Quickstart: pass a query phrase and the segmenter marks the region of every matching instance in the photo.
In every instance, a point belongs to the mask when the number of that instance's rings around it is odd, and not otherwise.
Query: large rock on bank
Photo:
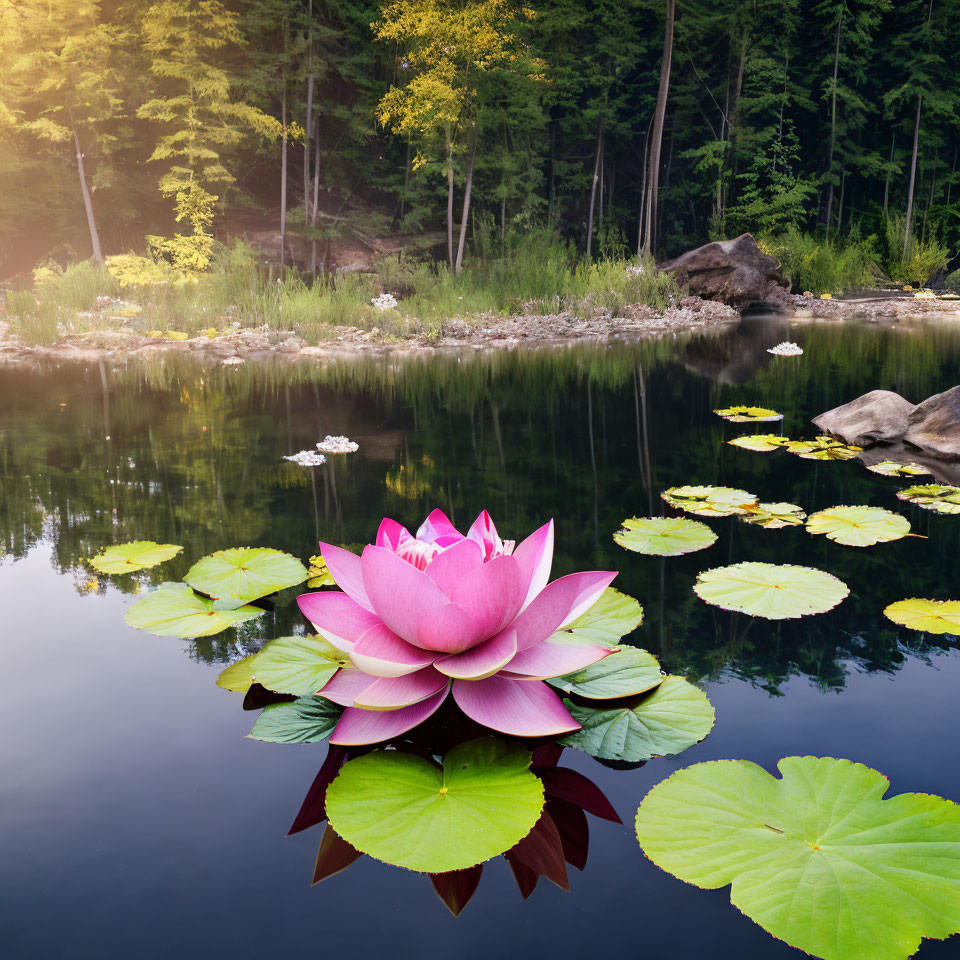
[[[960,386],[956,386],[944,392],[932,396],[915,407],[908,417],[908,424],[902,438],[905,442],[943,459],[960,460]]]
[[[679,283],[687,286],[691,294],[709,300],[719,301],[738,308],[766,302],[778,302],[788,290],[788,285],[775,258],[762,252],[751,234],[747,233],[732,240],[712,242],[684,253],[680,257],[659,265],[660,269],[673,275]]]
[[[864,447],[880,442],[892,443],[902,438],[908,427],[908,418],[914,409],[914,405],[895,392],[883,390],[874,390],[850,402],[832,409],[818,416],[812,421],[823,433],[840,439],[849,444]]]

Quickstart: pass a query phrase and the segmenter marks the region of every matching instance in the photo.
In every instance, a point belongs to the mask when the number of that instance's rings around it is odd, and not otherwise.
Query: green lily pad
[[[918,464],[911,462],[902,463],[889,460],[885,460],[872,464],[867,464],[866,468],[872,472],[885,476],[904,477],[931,475],[931,471]]]
[[[591,643],[615,645],[618,641],[638,627],[643,622],[643,609],[637,600],[611,587],[607,587],[598,601],[575,621],[547,638],[551,642],[569,641],[573,643]]]
[[[942,798],[920,794],[902,794],[883,800],[890,783],[879,772],[844,759],[788,756],[779,762],[781,780],[748,761],[712,761],[679,770],[648,792],[636,816],[637,837],[645,855],[661,868],[687,882],[711,890],[731,885],[731,903],[772,935],[822,960],[904,960],[916,951],[923,937],[942,939],[960,931],[960,807]]]
[[[185,581],[197,590],[212,597],[229,600],[251,601],[302,582],[307,578],[307,570],[299,560],[281,551],[268,548],[233,548],[215,552],[194,564],[184,577]]]
[[[896,494],[899,499],[908,501],[925,509],[946,514],[960,514],[960,487],[933,483],[917,485],[905,488]]]
[[[716,541],[717,536],[707,525],[687,518],[673,517],[669,518],[632,518],[622,521],[622,529],[613,534],[614,541],[626,549],[647,555],[664,556],[677,556],[707,548]]]
[[[755,452],[770,453],[784,446],[789,442],[789,438],[774,434],[756,434],[736,437],[726,441],[730,445]]]
[[[717,415],[730,422],[740,423],[759,422],[773,422],[783,420],[783,415],[772,409],[754,406],[737,405],[727,408],[718,409],[713,411]]]
[[[171,544],[158,544],[152,541],[136,541],[104,548],[87,562],[97,571],[104,574],[126,574],[153,567],[177,555],[184,547]]]
[[[184,583],[165,583],[144,597],[127,610],[124,618],[127,624],[158,636],[170,636],[189,638],[212,635],[238,624],[262,615],[266,611],[252,606],[241,606],[231,610],[217,610],[213,601],[196,593]]]
[[[326,792],[326,810],[332,829],[353,847],[383,862],[422,872],[434,873],[465,869],[504,853],[526,836],[538,820],[544,805],[543,783],[529,770],[531,752],[517,745],[489,737],[456,745],[446,756],[442,767],[421,757],[397,751],[377,750],[347,762]]]
[[[350,662],[345,656],[320,637],[308,636],[291,636],[270,641],[259,653],[253,671],[256,682],[273,692],[303,696],[316,693],[343,666],[348,666]]]
[[[824,460],[848,460],[853,458],[862,451],[861,447],[845,444],[827,436],[820,436],[812,440],[789,441],[785,446],[788,451],[805,459]]]
[[[661,498],[670,505],[686,512],[709,517],[728,516],[741,513],[756,506],[758,499],[755,495],[739,489],[720,486],[702,485],[683,485],[669,488],[661,493]]]
[[[680,753],[704,739],[713,727],[716,713],[706,695],[698,688],[680,677],[667,676],[657,687],[626,703],[610,707],[577,704],[569,700],[563,701],[572,717],[581,724],[581,729],[563,737],[558,743],[579,749],[595,757],[636,762]]]
[[[783,502],[775,503],[758,503],[755,507],[740,514],[739,519],[745,523],[757,525],[767,529],[778,529],[790,526],[802,525],[807,515],[799,505]]]
[[[696,594],[706,602],[724,609],[770,619],[786,619],[826,612],[841,602],[850,593],[847,585],[831,574],[811,568],[793,565],[779,565],[757,562],[742,562],[733,565],[701,572],[693,589]]]
[[[588,699],[604,700],[640,694],[661,684],[664,677],[657,660],[647,651],[632,646],[623,646],[602,660],[572,674],[549,679],[548,683],[568,694],[575,694]]]
[[[309,695],[292,702],[273,704],[265,707],[251,729],[249,738],[278,743],[305,743],[323,741],[331,735],[343,711],[342,707],[320,697]]]
[[[309,567],[308,572],[307,587],[311,589],[316,589],[320,587],[335,585],[335,582],[322,556],[317,555],[309,557]]]
[[[865,547],[881,542],[890,542],[906,536],[910,531],[910,522],[901,515],[878,507],[862,506],[836,506],[813,514],[806,520],[806,528],[809,533],[826,535],[828,539],[848,546]]]
[[[883,612],[889,619],[898,624],[923,632],[938,634],[949,634],[960,635],[960,601],[952,600],[943,601],[913,598],[895,602],[887,606]]]
[[[258,654],[252,654],[231,664],[219,674],[216,683],[218,687],[234,692],[245,693],[255,681],[254,669]]]

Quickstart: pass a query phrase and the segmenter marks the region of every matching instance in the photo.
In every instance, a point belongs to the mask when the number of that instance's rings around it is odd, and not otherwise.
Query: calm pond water
[[[734,960],[799,956],[729,906],[729,891],[702,892],[662,872],[643,857],[631,830],[636,807],[650,787],[683,765],[715,758],[745,758],[773,769],[779,757],[800,754],[847,757],[884,771],[894,792],[922,791],[960,800],[955,731],[960,727],[960,658],[950,638],[920,637],[885,620],[883,606],[904,597],[957,598],[960,519],[918,511],[895,500],[900,481],[871,474],[857,462],[819,462],[747,452],[722,443],[743,430],[712,415],[715,406],[757,401],[785,412],[784,433],[811,436],[810,417],[875,387],[895,389],[914,401],[960,382],[960,330],[946,326],[806,325],[756,316],[727,331],[648,343],[362,361],[315,368],[201,368],[186,361],[164,365],[0,371],[0,579],[3,673],[0,803],[2,937],[10,958],[197,957],[250,958],[310,949],[328,956],[486,958],[492,955],[699,957]],[[436,505],[464,526],[485,506],[505,536],[524,536],[552,516],[558,521],[555,575],[578,569],[619,569],[616,586],[642,601],[647,619],[631,639],[654,652],[669,670],[702,682],[718,714],[713,733],[689,752],[616,771],[572,749],[562,759],[601,785],[627,825],[591,819],[590,858],[567,894],[544,881],[525,903],[502,859],[489,864],[473,902],[454,920],[422,876],[363,859],[338,876],[310,888],[319,828],[284,837],[327,750],[323,744],[280,745],[244,739],[255,716],[213,682],[224,663],[301,624],[292,589],[280,594],[270,615],[209,640],[181,641],[132,630],[122,620],[139,585],[132,576],[95,578],[78,562],[108,543],[146,538],[185,545],[181,556],[142,576],[143,583],[181,578],[192,561],[218,548],[249,544],[279,547],[307,559],[318,541],[369,542],[383,514],[414,527]],[[724,483],[813,510],[849,502],[903,510],[926,539],[909,538],[859,551],[792,529],[769,531],[728,519],[710,522],[721,538],[707,551],[665,561],[624,552],[610,538],[624,517],[661,513],[660,490],[677,483]],[[830,614],[780,624],[731,615],[705,605],[690,590],[698,570],[741,560],[803,563],[832,572],[850,584],[851,596]],[[361,449],[315,470],[282,460],[328,434],[347,434]],[[765,348],[789,336],[806,349],[800,359],[773,359]],[[918,954],[925,960],[957,956],[957,942],[927,942]]]

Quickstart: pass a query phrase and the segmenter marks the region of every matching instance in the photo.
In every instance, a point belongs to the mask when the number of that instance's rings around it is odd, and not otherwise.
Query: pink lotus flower
[[[518,545],[501,540],[489,515],[484,510],[464,537],[440,510],[434,510],[414,536],[393,520],[383,519],[374,545],[365,546],[361,557],[339,547],[320,542],[321,553],[340,590],[309,593],[297,598],[301,610],[322,637],[348,655],[353,667],[339,670],[318,694],[346,707],[331,737],[332,744],[351,745],[380,742],[408,731],[435,713],[450,692],[463,712],[482,725],[504,733],[522,736],[559,735],[579,728],[558,697],[542,680],[580,670],[610,654],[614,647],[550,638],[593,606],[617,573],[596,571],[571,574],[548,584],[553,552],[554,529],[552,520]]]

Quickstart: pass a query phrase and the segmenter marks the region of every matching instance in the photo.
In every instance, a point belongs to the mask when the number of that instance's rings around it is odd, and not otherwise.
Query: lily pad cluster
[[[151,568],[174,557],[182,551],[182,546],[171,544],[159,544],[152,541],[135,541],[122,544],[106,547],[87,562],[98,572],[105,574],[125,574]]]
[[[783,420],[783,414],[768,408],[754,406],[738,405],[725,408],[717,409],[713,412],[727,421],[736,423],[769,422],[774,422]]]
[[[923,508],[934,512],[946,514],[960,514],[960,487],[934,483],[910,486],[898,492],[897,497]]]
[[[722,517],[742,513],[754,507],[758,501],[757,496],[744,490],[722,486],[704,485],[682,485],[668,488],[661,493],[661,498],[671,506],[692,514],[708,517]]]

